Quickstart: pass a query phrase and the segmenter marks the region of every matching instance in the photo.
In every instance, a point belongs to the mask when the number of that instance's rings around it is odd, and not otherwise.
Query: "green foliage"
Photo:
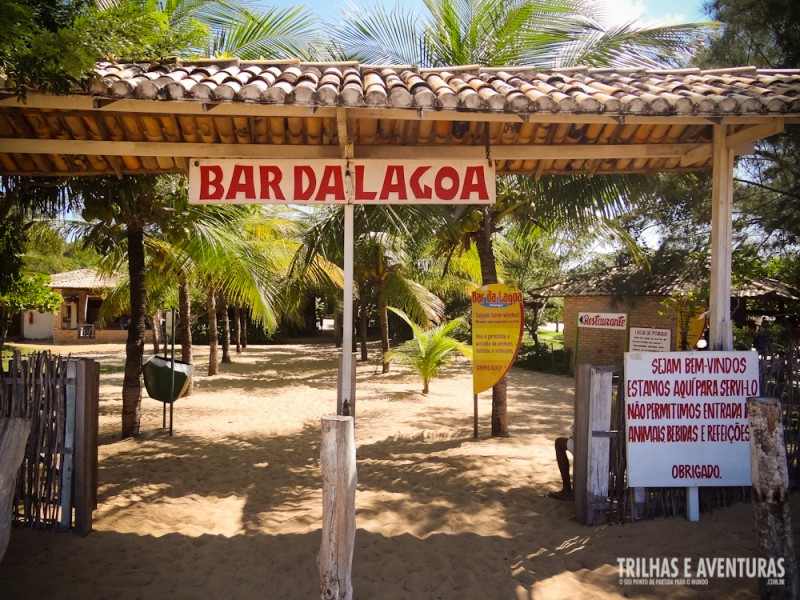
[[[661,304],[667,309],[675,314],[677,326],[677,332],[681,350],[690,350],[688,343],[688,335],[691,321],[706,304],[708,296],[705,292],[693,290],[682,294],[669,297],[664,299]]]
[[[48,285],[48,277],[44,275],[34,275],[17,278],[5,293],[0,294],[0,349],[4,345],[6,334],[12,318],[19,313],[29,310],[33,310],[41,312],[56,313],[64,299],[59,294],[52,291]]]
[[[444,367],[452,362],[457,352],[470,359],[472,355],[471,348],[465,343],[457,340],[450,334],[465,323],[460,319],[452,320],[433,327],[424,328],[414,322],[402,311],[388,307],[408,324],[412,331],[414,337],[388,353],[387,358],[391,361],[396,361],[410,366],[421,377],[423,384],[422,394],[429,394],[429,382],[437,376]]]
[[[3,14],[4,25],[0,30],[0,63],[10,85],[21,99],[25,99],[28,86],[50,93],[64,93],[91,77],[95,61],[101,58],[137,60],[188,52],[193,48],[202,46],[209,33],[208,29],[193,20],[171,24],[156,0],[143,0],[109,3],[105,10],[82,0],[70,0],[63,2],[0,0],[0,14]]]
[[[0,220],[0,258],[0,295],[7,295],[14,284],[19,278],[23,263],[22,257],[27,243],[27,233],[23,218],[19,211],[9,215],[6,219]]]
[[[796,68],[800,66],[800,4],[794,0],[713,0],[706,5],[706,9],[711,16],[724,24],[721,34],[698,56],[698,61],[707,66],[752,65],[769,68]]]

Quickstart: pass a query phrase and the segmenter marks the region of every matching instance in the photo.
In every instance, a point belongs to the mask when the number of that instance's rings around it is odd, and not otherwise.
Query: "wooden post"
[[[27,441],[30,434],[32,424],[31,419],[14,417],[8,418],[0,416],[0,469],[0,560],[2,560],[9,542],[10,537],[12,513],[12,504],[18,471],[25,455]]]
[[[573,441],[574,452],[573,457],[573,488],[576,517],[580,523],[585,524],[587,511],[586,483],[587,477],[587,461],[588,445],[586,439],[586,433],[588,429],[589,416],[588,403],[591,372],[591,364],[581,364],[576,366],[575,378],[574,415],[575,427]]]
[[[759,579],[760,598],[779,599],[795,599],[800,597],[800,582],[794,546],[788,494],[788,472],[785,448],[781,406],[776,398],[750,397],[747,401],[748,415],[750,431],[751,469],[753,484],[753,500],[758,548],[763,557],[783,562],[784,573],[782,585],[767,585],[767,579]]]
[[[576,518],[581,524],[594,525],[603,511],[595,504],[600,500],[605,500],[608,495],[610,435],[612,386],[613,374],[616,367],[597,367],[586,364],[579,364],[576,376],[574,457],[573,474],[573,484]]]
[[[77,372],[77,390],[75,432],[75,461],[74,480],[75,532],[80,535],[87,535],[92,529],[92,514],[96,504],[97,476],[96,478],[97,458],[99,364],[94,360],[83,359],[78,361]]]
[[[478,407],[478,394],[473,394],[473,437],[478,439],[479,435],[479,430]]]
[[[351,367],[350,390],[350,400],[347,405],[347,410],[345,410],[343,399],[343,390],[344,386],[342,381],[344,365],[343,355],[341,352],[338,356],[338,375],[337,396],[336,415],[356,417],[356,352],[352,353]]]
[[[337,416],[326,416],[321,419],[322,439],[320,455],[323,484],[322,491],[323,508],[322,541],[318,561],[320,580],[321,600],[352,600],[353,594],[351,572],[355,538],[355,496],[357,481],[353,417]]]
[[[77,360],[68,360],[66,367],[66,378],[65,393],[66,397],[64,451],[61,469],[61,502],[60,527],[65,530],[70,528],[72,521],[72,494],[74,459],[77,391]]]

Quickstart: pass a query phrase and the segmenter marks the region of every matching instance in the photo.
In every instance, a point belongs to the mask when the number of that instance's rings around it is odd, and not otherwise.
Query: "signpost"
[[[630,327],[629,332],[628,350],[632,352],[668,352],[672,350],[671,329],[662,329],[639,327]]]
[[[472,292],[472,334],[473,358],[474,437],[478,437],[477,412],[477,399],[479,393],[491,388],[504,377],[513,363],[519,350],[524,323],[524,315],[522,293],[503,284],[489,284]]]
[[[496,197],[494,161],[453,159],[431,160],[405,160],[357,159],[260,160],[232,159],[191,159],[189,173],[189,202],[193,204],[297,204],[304,205],[337,204],[343,206],[345,225],[344,248],[343,371],[348,374],[352,371],[353,289],[353,205],[420,204],[494,204]],[[342,402],[351,403],[351,377],[340,377]]]

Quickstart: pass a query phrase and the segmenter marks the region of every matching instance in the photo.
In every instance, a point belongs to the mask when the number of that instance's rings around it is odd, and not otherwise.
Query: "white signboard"
[[[628,349],[632,352],[667,352],[672,350],[671,339],[671,330],[667,329],[662,329],[638,327],[631,327],[629,331],[629,344]]]
[[[496,197],[494,165],[485,160],[457,160],[444,158],[440,161],[420,160],[330,160],[322,159],[296,160],[194,159],[190,161],[189,180],[189,202],[195,204],[279,204],[290,203],[311,204],[352,202],[362,204],[494,204]]]
[[[629,487],[642,487],[751,486],[749,432],[746,397],[759,395],[758,355],[754,352],[629,352],[625,354],[626,443]]]
[[[619,330],[624,330],[627,326],[627,314],[623,313],[604,313],[578,312],[578,328],[595,328]]]

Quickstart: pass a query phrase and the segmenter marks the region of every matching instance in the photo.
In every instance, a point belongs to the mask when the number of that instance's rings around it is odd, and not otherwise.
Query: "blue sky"
[[[623,21],[628,21],[637,18],[648,24],[657,21],[663,24],[669,24],[707,21],[702,8],[703,0],[596,0],[606,6],[606,11],[610,18]],[[338,7],[347,5],[346,0],[332,0],[324,1],[260,0],[262,4],[270,6],[297,6],[303,4],[308,8],[316,12],[323,18],[335,18],[339,13]],[[422,0],[400,0],[402,5],[417,8],[423,6]],[[377,0],[357,1],[355,5],[362,5],[366,6],[374,4]]]

